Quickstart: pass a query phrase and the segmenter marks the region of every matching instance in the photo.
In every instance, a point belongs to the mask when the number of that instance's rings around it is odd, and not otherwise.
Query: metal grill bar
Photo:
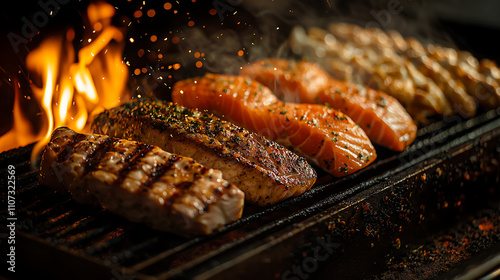
[[[44,246],[61,246],[65,250],[64,254],[72,254],[77,258],[81,258],[108,271],[120,267],[126,268],[128,272],[135,275],[148,276],[164,279],[181,276],[188,272],[194,275],[207,268],[206,264],[216,260],[232,263],[224,257],[234,254],[235,259],[241,259],[239,248],[245,248],[258,241],[267,239],[275,233],[294,226],[304,220],[313,217],[351,197],[368,191],[378,185],[394,181],[395,176],[444,152],[443,149],[458,139],[465,141],[477,139],[487,132],[500,127],[500,110],[494,110],[466,121],[456,118],[441,121],[420,130],[417,141],[401,154],[379,148],[379,159],[367,168],[349,176],[336,179],[320,171],[318,182],[315,187],[302,196],[292,198],[271,207],[264,208],[248,205],[241,219],[225,227],[213,235],[186,240],[180,237],[146,228],[142,225],[129,222],[98,207],[86,205],[79,205],[66,194],[59,194],[48,188],[37,183],[38,172],[29,169],[17,175],[18,188],[16,193],[19,200],[17,214],[19,220],[18,230],[47,242]],[[0,162],[12,164],[24,171],[29,165],[29,157],[32,146],[1,153]],[[6,168],[0,170],[0,174],[6,174]]]
[[[104,210],[98,211],[92,211],[89,209],[80,210],[81,216],[73,221],[69,221],[65,226],[61,227],[57,227],[43,233],[42,237],[53,238],[55,243],[61,240],[72,234],[77,234],[89,228],[94,221],[96,220],[96,216]]]

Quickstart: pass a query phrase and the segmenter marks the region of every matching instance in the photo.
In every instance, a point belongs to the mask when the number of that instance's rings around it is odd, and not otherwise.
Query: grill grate
[[[350,207],[348,201],[353,205],[364,199],[372,197],[386,189],[387,185],[396,186],[424,169],[428,162],[445,159],[452,160],[462,152],[446,153],[456,147],[479,141],[492,141],[498,145],[500,130],[500,110],[492,110],[470,120],[464,120],[457,117],[443,120],[421,129],[415,143],[402,153],[396,153],[377,146],[379,157],[370,167],[349,176],[337,179],[320,171],[317,185],[305,194],[266,208],[247,205],[242,218],[210,236],[187,239],[150,229],[143,225],[129,222],[98,207],[76,204],[69,195],[57,193],[50,189],[37,183],[38,171],[30,169],[29,159],[32,145],[2,153],[0,157],[0,178],[5,181],[8,163],[16,166],[16,208],[19,255],[20,261],[55,278],[66,278],[72,267],[80,273],[74,278],[95,278],[112,279],[118,272],[143,278],[151,277],[161,279],[174,277],[203,275],[209,277],[229,267],[241,265],[248,252],[255,254],[260,250],[269,250],[293,234],[304,226],[303,222],[314,218],[313,223],[321,225],[323,215],[332,215],[332,207],[340,213],[342,209]],[[21,252],[34,251],[45,254],[46,258],[22,257]],[[63,261],[67,270],[53,270],[54,260]],[[293,248],[289,248],[282,254],[292,257]],[[0,213],[4,221],[7,215],[5,210]],[[307,234],[315,238],[316,232],[312,230]],[[380,206],[380,212],[387,211],[386,206]],[[351,200],[355,197],[360,197],[356,203]],[[7,196],[4,188],[1,197]]]

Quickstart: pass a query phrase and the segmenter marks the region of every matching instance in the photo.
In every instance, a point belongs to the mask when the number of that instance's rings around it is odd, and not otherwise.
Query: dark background
[[[175,81],[207,72],[235,73],[241,65],[261,57],[274,56],[287,56],[285,41],[291,28],[296,25],[311,26],[325,26],[328,22],[345,21],[363,25],[378,26],[385,29],[397,29],[406,36],[414,36],[425,42],[433,42],[468,50],[480,58],[488,57],[498,62],[500,58],[496,39],[500,34],[500,4],[494,1],[479,1],[451,0],[429,1],[407,0],[347,1],[328,0],[312,1],[288,0],[271,0],[251,1],[247,0],[215,1],[190,0],[177,2],[168,0],[164,1],[135,1],[107,1],[117,8],[114,24],[124,29],[126,33],[124,60],[130,63],[129,89],[133,95],[140,94],[168,100],[171,87]],[[0,96],[0,135],[9,130],[12,124],[12,110],[14,94],[12,80],[17,76],[25,97],[30,96],[29,76],[24,67],[24,61],[28,52],[36,47],[47,36],[64,33],[67,28],[74,28],[76,35],[74,45],[77,50],[83,45],[77,39],[82,37],[86,8],[91,1],[48,1],[42,3],[57,3],[59,10],[42,26],[38,28],[38,33],[25,44],[21,44],[17,53],[6,36],[13,33],[22,37],[23,18],[32,22],[35,15],[44,10],[36,1],[12,1],[7,9],[2,9],[0,20]],[[32,116],[40,110],[32,100],[24,99],[22,105]],[[136,68],[146,68],[147,72],[133,75]],[[181,67],[177,70],[167,68],[175,63],[180,63]],[[141,9],[143,16],[135,19],[134,12]],[[154,43],[150,41],[150,35],[156,35],[159,39]],[[168,2],[172,4],[172,9],[166,10],[163,5]],[[148,17],[147,10],[155,10],[155,16]],[[204,57],[195,58],[194,52],[204,53]],[[200,69],[195,66],[197,61],[204,63]],[[175,36],[180,40],[176,45],[172,40]],[[138,56],[139,49],[144,49],[144,55]],[[238,56],[239,49],[244,51],[244,56]],[[214,16],[212,9],[219,9]],[[129,42],[129,38],[134,38],[134,43]],[[163,55],[162,59],[157,58],[159,53]],[[193,20],[193,27],[187,24]]]

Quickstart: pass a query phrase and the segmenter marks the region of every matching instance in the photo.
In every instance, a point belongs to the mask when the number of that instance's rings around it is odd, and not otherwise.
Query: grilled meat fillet
[[[292,30],[289,41],[292,50],[295,54],[306,56],[310,60],[318,62],[335,78],[363,85],[386,92],[399,100],[414,119],[421,123],[427,123],[430,116],[437,114],[445,116],[455,113],[467,117],[475,116],[477,108],[490,109],[500,105],[500,71],[496,64],[484,59],[480,61],[468,52],[433,44],[423,44],[413,38],[405,38],[395,30],[384,31],[376,28],[364,28],[355,24],[343,23],[331,23],[326,30],[313,27],[306,32],[302,27],[296,27]]]
[[[270,205],[292,196],[300,195],[310,188],[316,181],[316,173],[304,158],[300,157],[278,144],[238,126],[207,113],[173,104],[160,101],[135,101],[101,113],[94,121],[92,126],[93,132],[144,142],[161,147],[167,151],[191,157],[202,164],[222,171],[224,179],[237,186],[245,193],[246,200],[257,205]]]
[[[240,74],[260,82],[274,91],[281,100],[291,102],[327,104],[333,108],[337,109],[352,118],[354,122],[361,126],[372,141],[393,150],[401,151],[413,142],[416,136],[417,127],[411,117],[395,98],[383,92],[333,79],[317,64],[308,62],[269,58],[243,67]]]
[[[411,79],[415,85],[415,92],[420,91],[423,98],[414,100],[415,105],[419,103],[426,107],[442,108],[435,112],[446,114],[449,109],[447,103],[449,103],[453,111],[467,117],[473,116],[476,112],[475,102],[473,98],[468,95],[461,82],[453,77],[449,71],[449,68],[445,67],[433,60],[429,54],[417,40],[412,38],[405,39],[396,31],[385,32],[379,29],[373,28],[366,29],[354,24],[341,23],[329,24],[329,30],[335,37],[347,42],[351,42],[351,35],[354,37],[352,41],[358,48],[363,49],[367,47],[375,48],[382,52],[391,51],[395,57],[399,57],[400,62],[405,62]],[[422,85],[429,85],[433,90],[426,93],[422,92]],[[372,61],[372,65],[377,65],[377,59],[383,59],[375,57]],[[433,94],[432,99],[430,94],[439,92],[439,95]],[[442,98],[448,101],[449,102],[443,102]],[[399,61],[395,64],[401,64]]]
[[[349,117],[341,112],[323,105],[315,104],[300,104],[280,101],[267,87],[258,82],[245,77],[206,73],[203,77],[186,79],[175,83],[172,92],[172,99],[179,104],[192,108],[209,110],[225,117],[246,128],[276,141],[292,149],[332,175],[339,177],[355,172],[371,164],[376,158],[376,151],[363,129]]]
[[[307,34],[302,28],[295,28],[291,34],[290,41],[293,52],[314,58],[338,78],[380,89],[392,95],[404,104],[411,115],[424,124],[428,116],[436,113],[444,115],[456,113],[466,117],[474,116],[478,108],[488,109],[500,106],[500,71],[496,64],[486,59],[480,61],[469,52],[430,43],[423,44],[413,37],[404,38],[398,31],[392,30],[386,31],[375,28],[364,28],[355,24],[343,23],[331,23],[327,30],[311,27]]]
[[[151,145],[96,134],[90,135],[77,133],[67,128],[58,128],[53,133],[50,141],[46,147],[41,162],[40,183],[70,193],[78,203],[98,203],[110,211],[123,216],[134,222],[143,222],[154,228],[175,233],[184,236],[208,234],[224,225],[241,217],[244,201],[244,195],[242,191],[222,178],[220,171],[205,167],[190,158],[169,153]]]
[[[378,45],[366,40],[362,40],[346,41],[336,37],[326,30],[313,27],[306,32],[301,26],[293,27],[289,40],[292,49],[296,54],[306,56],[310,60],[318,63],[336,79],[363,85],[367,87],[382,91],[394,97],[403,105],[414,120],[425,122],[427,116],[438,113],[447,115],[451,113],[451,107],[440,88],[431,80],[418,73],[419,71],[406,62],[408,60],[389,48],[383,48],[383,52]]]

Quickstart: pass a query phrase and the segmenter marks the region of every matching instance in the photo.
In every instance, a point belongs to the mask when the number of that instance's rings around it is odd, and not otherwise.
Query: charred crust
[[[110,148],[115,145],[115,143],[119,140],[111,137],[107,137],[105,141],[99,144],[97,144],[97,147],[91,151],[88,155],[86,160],[84,163],[84,171],[82,175],[83,176],[97,169],[103,158]],[[84,134],[79,134],[82,135]]]
[[[219,196],[223,193],[221,189],[219,188],[215,188],[214,191],[214,195]]]
[[[182,159],[182,158],[183,157],[177,156],[173,154],[165,163],[166,164],[159,164],[154,168],[146,182],[144,183],[144,187],[148,188],[153,184],[166,173],[174,168],[174,164],[178,161]]]
[[[229,189],[231,186],[232,185],[228,182],[225,182],[223,185],[223,186],[225,189]]]
[[[76,133],[73,137],[75,143],[79,143],[78,142],[86,140],[88,136],[84,134]]]
[[[125,166],[120,170],[118,175],[117,184],[121,184],[123,181],[132,170],[136,169],[139,162],[141,158],[145,157],[146,154],[153,149],[153,146],[142,143],[139,143],[139,144],[136,150],[128,157],[126,157],[130,159],[125,163]]]
[[[164,201],[164,206],[169,207],[170,207],[174,204],[176,199],[180,196],[180,193],[178,192],[174,192],[169,198]]]
[[[71,151],[73,151],[75,146],[77,145],[77,142],[73,141],[72,141],[62,148],[62,151],[58,154],[57,161],[58,162],[62,162],[68,159],[71,154]]]
[[[175,187],[178,189],[183,191],[183,192],[187,190],[194,184],[194,180],[192,181],[186,181],[178,183]]]
[[[209,211],[210,205],[209,204],[205,204],[203,210],[202,209],[202,213],[198,213],[201,214],[205,213]]]
[[[210,170],[211,169],[204,166],[202,166],[200,172],[202,175],[206,175]]]

